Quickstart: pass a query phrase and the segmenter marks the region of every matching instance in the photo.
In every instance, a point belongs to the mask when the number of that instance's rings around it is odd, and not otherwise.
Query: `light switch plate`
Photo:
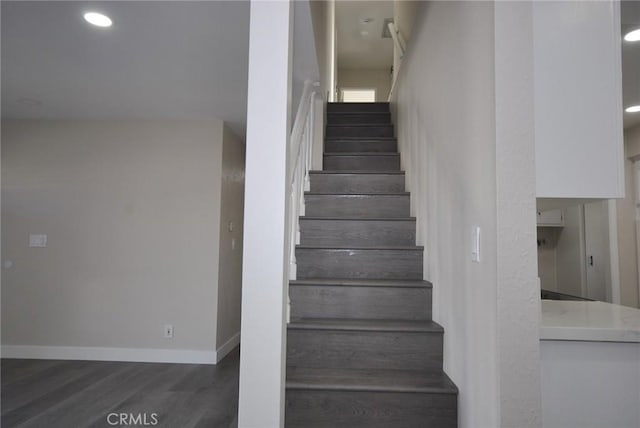
[[[45,234],[30,234],[29,237],[29,247],[46,247],[47,245],[47,235]]]
[[[472,245],[471,256],[472,262],[480,263],[480,226],[474,226],[472,230]]]

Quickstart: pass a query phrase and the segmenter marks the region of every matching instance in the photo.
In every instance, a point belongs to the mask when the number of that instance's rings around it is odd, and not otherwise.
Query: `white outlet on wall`
[[[47,235],[45,234],[30,234],[29,237],[29,247],[46,247],[47,245]]]
[[[173,325],[169,324],[166,324],[164,327],[164,337],[167,338],[173,338],[174,332]]]

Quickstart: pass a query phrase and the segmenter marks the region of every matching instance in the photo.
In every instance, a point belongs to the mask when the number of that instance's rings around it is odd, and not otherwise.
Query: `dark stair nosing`
[[[416,217],[383,217],[379,218],[357,217],[324,217],[304,216],[300,216],[299,219],[301,221],[307,220],[312,221],[403,221],[416,222]],[[317,194],[325,194],[323,193],[314,193]],[[377,195],[382,193],[374,193]],[[332,193],[326,193],[329,194],[334,194]]]
[[[329,123],[325,126],[330,127],[337,127],[335,128],[344,127],[391,127],[394,125],[391,123],[358,123],[354,124],[350,123],[335,123],[333,124]]]
[[[391,156],[396,157],[400,155],[398,152],[324,152],[324,156],[348,157],[357,156]]]
[[[448,376],[443,372],[434,373],[429,371],[415,370],[351,369],[343,369],[301,368],[296,367],[287,369],[286,389],[323,390],[349,391],[394,392],[423,393],[458,394],[458,389]]]
[[[304,192],[305,195],[314,196],[312,195],[329,196],[346,196],[350,197],[361,196],[409,196],[411,192],[395,192],[373,193],[350,193],[328,192],[314,192],[308,191],[310,192]]]
[[[395,250],[418,251],[423,251],[425,247],[421,246],[394,246],[390,245],[376,246],[346,245],[348,246],[328,245],[323,246],[321,245],[296,245],[296,249],[303,249],[308,250],[312,249],[327,250],[338,250],[342,251],[347,250]]]
[[[289,281],[290,286],[332,286],[341,287],[345,286],[356,287],[386,287],[409,288],[432,288],[432,284],[428,281],[424,280],[394,280],[384,279],[380,280],[370,279],[335,279],[320,278],[316,279],[298,279]]]
[[[391,136],[370,136],[366,137],[358,136],[328,136],[324,139],[332,141],[342,141],[342,140],[351,142],[352,141],[397,141],[397,137]]]
[[[433,321],[419,320],[382,320],[374,319],[370,320],[358,319],[334,319],[307,318],[303,319],[292,319],[288,326],[288,330],[316,330],[349,331],[398,332],[409,332],[442,334],[444,331],[443,327]]]
[[[369,174],[392,175],[404,175],[406,171],[382,170],[323,170],[319,171],[318,169],[313,171],[309,171],[309,174],[333,174],[348,175]]]

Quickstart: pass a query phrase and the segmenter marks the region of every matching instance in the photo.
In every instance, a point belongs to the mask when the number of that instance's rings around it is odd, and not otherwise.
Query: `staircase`
[[[310,173],[311,190],[305,194],[306,216],[300,217],[301,243],[296,249],[297,280],[290,282],[291,318],[287,333],[286,427],[393,427],[431,427],[444,428],[457,426],[457,388],[442,370],[443,352],[443,328],[431,320],[431,284],[423,280],[423,248],[415,245],[416,220],[410,216],[409,195],[405,189],[388,103],[330,103],[327,107],[328,122],[325,141],[324,170]]]

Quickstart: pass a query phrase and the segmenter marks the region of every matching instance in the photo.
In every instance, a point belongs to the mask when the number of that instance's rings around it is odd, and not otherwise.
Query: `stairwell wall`
[[[417,241],[425,247],[425,279],[433,281],[433,319],[444,326],[444,369],[459,388],[459,426],[478,428],[540,426],[539,343],[539,300],[530,296],[536,288],[535,213],[535,184],[532,105],[519,117],[513,108],[514,96],[524,94],[531,100],[532,45],[522,54],[525,61],[512,68],[506,59],[515,53],[513,44],[505,43],[505,38],[514,30],[508,20],[521,24],[531,18],[530,4],[524,3],[525,10],[506,10],[494,2],[429,2],[423,6],[416,20],[408,50],[404,57],[392,103],[403,167],[407,173],[407,190],[411,192],[412,215],[417,216]],[[480,226],[480,263],[471,262],[472,230]],[[531,44],[530,31],[523,38]],[[518,361],[526,351],[532,354]],[[516,75],[524,69],[528,74]],[[517,121],[512,127],[508,119]],[[521,216],[530,208],[530,215]]]
[[[2,252],[14,265],[2,271],[2,334],[3,356],[12,351],[14,357],[46,357],[214,363],[216,359],[216,333],[225,327],[217,325],[223,126],[220,120],[191,121],[153,120],[73,120],[63,121],[3,120],[2,195]],[[29,233],[48,233],[47,248],[28,248]],[[165,324],[174,324],[174,339],[165,339],[163,334]],[[229,286],[239,289],[238,281]],[[240,228],[242,218],[234,221]],[[233,303],[239,312],[239,300]]]

